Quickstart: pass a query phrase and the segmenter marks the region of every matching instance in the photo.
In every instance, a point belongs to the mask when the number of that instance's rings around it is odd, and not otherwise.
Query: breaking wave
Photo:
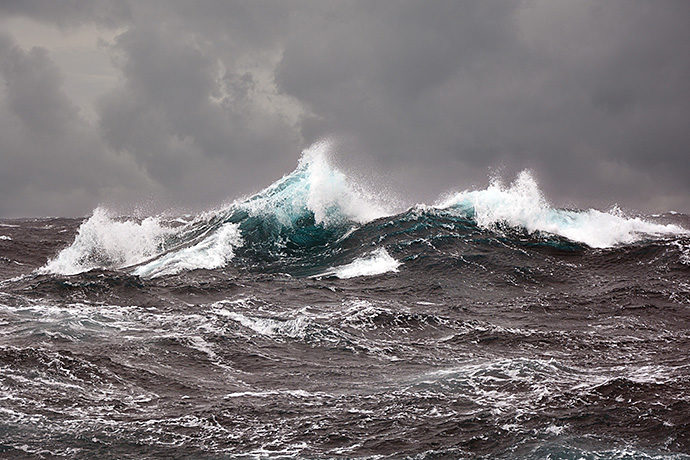
[[[39,272],[71,275],[97,268],[119,268],[139,263],[160,253],[165,248],[165,239],[175,233],[175,229],[165,226],[158,217],[149,217],[140,222],[134,221],[121,221],[115,218],[108,210],[99,207],[95,209],[91,217],[81,225],[73,243],[62,251],[53,259],[48,262]]]
[[[265,257],[284,255],[284,250],[323,245],[344,235],[359,225],[390,214],[388,210],[361,187],[349,181],[344,174],[330,165],[328,161],[329,143],[321,142],[304,151],[296,169],[258,193],[247,198],[236,201],[224,208],[201,214],[190,222],[182,224],[177,220],[168,220],[163,217],[150,217],[140,221],[116,219],[108,210],[99,207],[80,227],[74,242],[38,271],[45,273],[71,275],[97,268],[106,269],[121,269],[133,267],[133,274],[148,277],[174,274],[184,270],[219,268],[234,257],[234,250],[246,241],[252,243],[251,248]]]
[[[496,179],[484,190],[465,191],[449,196],[433,206],[420,205],[396,216],[378,199],[328,163],[329,143],[321,142],[304,151],[296,169],[254,195],[238,200],[223,208],[198,215],[190,221],[173,220],[160,216],[137,220],[118,219],[105,209],[99,207],[80,227],[73,243],[42,267],[38,272],[70,275],[94,269],[120,269],[144,277],[170,275],[190,270],[222,268],[232,261],[244,266],[269,268],[274,271],[287,271],[300,266],[294,273],[301,275],[347,278],[395,272],[401,264],[379,243],[397,231],[396,227],[401,220],[418,221],[431,235],[441,227],[437,221],[420,223],[431,214],[450,219],[460,218],[479,231],[489,234],[505,234],[506,230],[518,230],[535,237],[548,236],[597,248],[607,248],[644,240],[688,235],[688,231],[677,225],[656,223],[637,217],[626,217],[618,208],[610,211],[557,209],[551,206],[528,171],[522,171],[508,187]]]
[[[550,206],[540,190],[537,183],[528,171],[522,171],[513,183],[506,187],[498,180],[494,180],[486,190],[460,192],[439,203],[436,208],[458,213],[474,220],[478,226],[487,229],[495,229],[502,224],[523,228],[530,233],[543,232],[559,236],[596,248],[606,248],[621,244],[629,244],[641,239],[683,234],[688,232],[677,225],[652,223],[637,217],[628,219],[616,208],[608,212],[591,209],[583,211],[555,209]]]

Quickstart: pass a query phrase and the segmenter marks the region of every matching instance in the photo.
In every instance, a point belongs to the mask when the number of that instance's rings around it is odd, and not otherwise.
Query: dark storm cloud
[[[300,149],[322,136],[333,135],[349,140],[340,153],[347,165],[369,160],[413,200],[431,199],[445,190],[483,184],[491,168],[502,168],[507,176],[524,167],[533,169],[551,199],[561,204],[606,206],[617,202],[629,208],[690,210],[690,166],[687,160],[690,137],[690,58],[686,49],[690,41],[689,2],[571,2],[559,1],[487,2],[349,1],[327,2],[148,2],[3,2],[0,14],[26,17],[67,28],[93,23],[121,31],[110,48],[121,83],[97,102],[98,123],[85,123],[61,91],[60,72],[51,65],[50,52],[21,50],[5,37],[0,65],[5,85],[0,104],[3,172],[13,185],[1,185],[4,196],[0,213],[42,213],[87,212],[92,200],[113,188],[155,194],[179,205],[200,206],[257,189],[293,167]],[[76,155],[83,160],[77,172],[63,165]],[[39,206],[48,183],[52,191],[49,206]],[[69,200],[80,189],[89,199]],[[20,172],[9,175],[4,163]],[[116,172],[105,175],[99,172],[104,167]],[[15,75],[23,64],[24,77]]]
[[[57,25],[61,27],[69,27],[91,22],[96,22],[100,24],[113,27],[120,24],[129,17],[129,9],[126,2],[103,0],[67,0],[57,1],[35,0],[3,0],[0,4],[0,15],[10,15],[23,16]]]
[[[115,202],[135,199],[140,192],[151,188],[150,182],[131,158],[105,150],[99,137],[93,128],[80,118],[78,110],[60,89],[61,75],[44,50],[37,47],[26,53],[16,46],[9,37],[0,34],[0,76],[4,83],[4,97],[0,98],[0,151],[2,155],[2,166],[0,170],[0,215],[22,216],[40,214],[75,213],[94,207],[100,202]]]
[[[178,202],[202,205],[211,201],[226,198],[231,191],[255,189],[290,167],[300,148],[299,128],[290,124],[274,111],[257,111],[252,95],[257,91],[255,80],[250,73],[234,74],[232,58],[223,58],[222,41],[214,40],[212,45],[202,42],[200,31],[180,29],[180,24],[163,17],[150,26],[133,27],[118,37],[115,47],[120,56],[119,62],[125,81],[123,87],[108,95],[101,103],[101,123],[105,140],[114,150],[131,152],[153,177],[170,190],[179,194],[176,198]]]
[[[687,208],[690,161],[683,160],[688,156],[690,83],[689,60],[681,45],[690,42],[686,21],[690,18],[688,3],[662,3],[510,2],[432,3],[366,3],[347,14],[338,14],[338,20],[321,21],[308,16],[287,41],[285,54],[277,75],[282,89],[310,105],[319,118],[304,124],[307,139],[318,137],[325,130],[348,130],[369,150],[393,162],[404,157],[436,163],[441,170],[448,159],[459,160],[458,181],[466,183],[488,166],[502,166],[510,171],[530,166],[561,201],[617,201],[630,205],[670,204]],[[659,195],[674,196],[665,204]],[[319,44],[310,45],[315,34]]]

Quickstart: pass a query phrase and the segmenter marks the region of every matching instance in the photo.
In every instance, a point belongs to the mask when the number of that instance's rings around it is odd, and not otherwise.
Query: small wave
[[[324,276],[333,275],[339,278],[344,279],[363,276],[372,276],[382,274],[388,272],[397,272],[401,263],[389,255],[385,248],[378,248],[372,253],[366,256],[356,259],[352,262],[342,266],[336,267],[329,271],[319,276]]]
[[[249,397],[258,398],[262,398],[276,396],[288,396],[296,398],[306,398],[323,397],[328,395],[324,393],[314,393],[299,389],[293,390],[283,389],[285,390],[248,391],[229,393],[225,395],[225,399],[234,398],[245,398]]]
[[[0,240],[12,241],[11,240],[13,239],[9,236],[5,235],[0,235]]]
[[[335,343],[347,341],[341,332],[317,321],[314,316],[307,314],[304,309],[292,314],[280,314],[276,316],[258,316],[232,311],[218,312],[224,316],[256,334],[267,337],[279,342],[289,340],[303,341],[313,344]]]
[[[245,327],[261,335],[277,337],[282,336],[299,339],[304,338],[310,325],[308,318],[304,316],[299,316],[293,319],[289,319],[285,320],[281,319],[263,318],[248,316],[241,313],[231,312],[228,317]]]
[[[678,241],[673,241],[671,244],[677,248],[680,253],[679,257],[679,261],[681,264],[690,266],[690,244],[684,244]]]
[[[482,228],[493,229],[502,224],[526,229],[529,233],[544,232],[558,235],[594,248],[606,248],[621,244],[628,244],[646,238],[688,234],[686,230],[676,225],[670,224],[665,225],[648,222],[640,218],[627,218],[616,208],[608,212],[591,209],[584,211],[573,211],[552,208],[544,197],[535,180],[528,171],[522,171],[513,183],[506,187],[498,180],[493,180],[489,187],[483,190],[459,192],[434,206],[438,209],[460,213],[474,220]]]

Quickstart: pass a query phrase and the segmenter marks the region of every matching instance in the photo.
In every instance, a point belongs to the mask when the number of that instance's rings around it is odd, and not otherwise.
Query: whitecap
[[[580,211],[557,209],[550,206],[529,171],[522,171],[513,183],[505,187],[500,180],[493,180],[485,190],[466,191],[455,194],[438,203],[435,207],[444,210],[461,213],[475,220],[481,228],[493,228],[502,223],[523,228],[530,232],[544,232],[558,235],[594,248],[606,248],[621,244],[628,244],[646,238],[688,234],[688,231],[677,225],[652,223],[638,217],[627,217],[616,207],[607,212],[591,209]]]
[[[351,263],[337,267],[335,267],[319,276],[324,276],[333,275],[339,278],[344,279],[363,276],[374,276],[389,272],[398,272],[398,268],[402,263],[390,256],[385,248],[379,248],[370,254],[356,259]]]

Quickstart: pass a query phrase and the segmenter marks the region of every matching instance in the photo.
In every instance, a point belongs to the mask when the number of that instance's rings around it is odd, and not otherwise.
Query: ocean
[[[0,454],[4,458],[131,458],[276,459],[283,458],[460,459],[690,459],[690,231],[690,216],[684,214],[632,215],[619,210],[559,209],[551,206],[528,171],[506,185],[494,180],[487,188],[448,194],[437,202],[394,211],[329,164],[321,146],[306,151],[296,169],[258,193],[197,215],[118,216],[104,207],[85,218],[2,219],[0,223]]]

